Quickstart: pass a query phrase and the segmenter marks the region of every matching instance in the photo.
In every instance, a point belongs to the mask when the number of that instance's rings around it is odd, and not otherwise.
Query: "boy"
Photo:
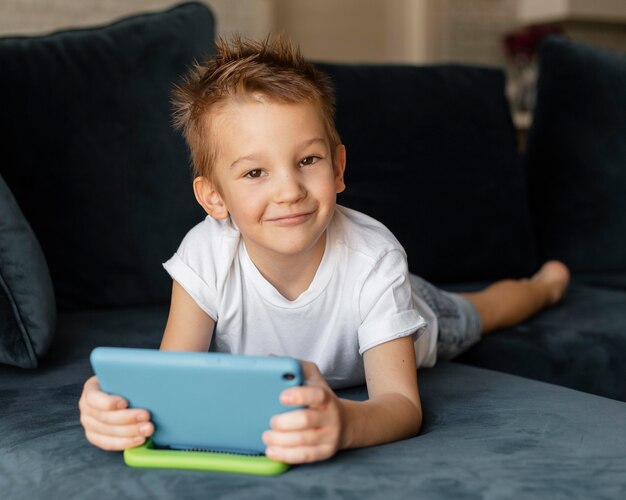
[[[176,123],[183,131],[193,159],[195,197],[209,216],[188,233],[174,256],[164,266],[173,278],[171,309],[160,349],[207,351],[213,339],[217,351],[248,354],[278,354],[311,361],[302,361],[307,384],[283,392],[282,403],[307,407],[273,417],[263,437],[268,458],[293,464],[328,459],[340,449],[373,445],[416,436],[422,416],[415,366],[432,366],[436,355],[452,357],[479,339],[481,334],[517,323],[561,298],[569,281],[567,267],[551,261],[529,280],[501,281],[480,292],[461,296],[442,292],[415,276],[409,275],[403,248],[384,226],[363,214],[336,205],[336,194],[344,190],[345,150],[334,127],[334,97],[328,80],[284,40],[249,42],[236,39],[231,46],[219,40],[216,58],[196,67],[175,91]],[[94,376],[86,382],[80,402],[82,424],[90,442],[104,449],[118,450],[141,444],[154,430],[147,410],[127,408],[124,399],[101,392]],[[356,402],[339,399],[331,388],[367,383],[369,401]]]

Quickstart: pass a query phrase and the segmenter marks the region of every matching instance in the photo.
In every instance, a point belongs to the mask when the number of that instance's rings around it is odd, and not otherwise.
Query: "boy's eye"
[[[317,162],[320,158],[316,156],[309,156],[300,161],[300,165],[302,166],[306,166],[311,165]]]
[[[263,175],[263,171],[260,169],[253,169],[255,170],[248,171],[245,175],[245,177],[250,178],[258,178],[262,176]]]

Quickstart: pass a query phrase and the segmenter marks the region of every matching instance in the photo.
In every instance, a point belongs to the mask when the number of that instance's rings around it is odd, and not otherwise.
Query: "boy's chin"
[[[319,252],[323,253],[326,242],[326,229],[316,238],[291,239],[286,241],[281,241],[281,237],[277,237],[263,245],[254,244],[255,250],[277,257],[295,257],[309,255],[315,255]],[[246,241],[246,247],[250,252],[250,245]]]

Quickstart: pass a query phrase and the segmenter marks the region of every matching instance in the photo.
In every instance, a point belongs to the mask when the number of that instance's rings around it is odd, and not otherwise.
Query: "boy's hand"
[[[144,409],[127,409],[128,403],[122,397],[110,395],[101,390],[97,379],[94,375],[85,382],[82,395],[79,401],[80,420],[85,430],[85,434],[88,441],[98,447],[105,450],[116,451],[140,445],[154,432],[154,427],[150,421],[150,414]]]
[[[269,459],[293,464],[311,462],[330,458],[336,453],[340,446],[343,429],[343,413],[340,401],[328,385],[315,364],[302,361],[302,365],[307,385],[284,390],[280,398],[282,404],[309,407],[273,416],[270,423],[272,429],[263,433],[263,441],[267,445],[266,454]]]

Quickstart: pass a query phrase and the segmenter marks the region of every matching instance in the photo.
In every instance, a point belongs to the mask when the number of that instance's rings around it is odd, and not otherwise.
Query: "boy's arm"
[[[207,352],[212,338],[215,322],[208,314],[201,309],[190,295],[177,282],[173,281],[171,304],[167,323],[160,347],[161,350]]]
[[[410,336],[381,344],[365,352],[363,356],[369,400],[362,402],[339,400],[344,410],[346,424],[342,436],[340,448],[357,448],[405,439],[417,435],[422,423],[422,411],[418,388],[413,337]]]
[[[307,382],[305,386],[284,391],[281,397],[282,403],[292,405],[309,405],[305,409],[274,416],[271,423],[272,430],[264,433],[264,441],[268,446],[266,453],[270,458],[291,463],[309,462],[329,458],[339,449],[369,446],[408,438],[416,435],[421,425],[422,414],[417,382],[413,337],[409,336],[382,344],[364,352],[365,369],[369,399],[361,403],[337,398],[328,386],[316,366],[310,363],[303,363]]]

